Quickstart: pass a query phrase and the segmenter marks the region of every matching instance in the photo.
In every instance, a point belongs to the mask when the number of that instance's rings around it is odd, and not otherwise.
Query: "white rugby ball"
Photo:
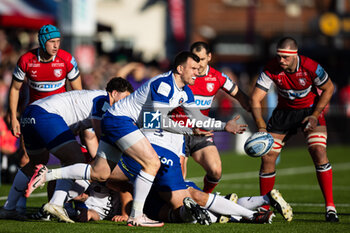
[[[273,137],[269,133],[265,132],[257,132],[253,134],[246,140],[246,141],[244,145],[244,149],[247,154],[248,155],[252,157],[260,157],[268,153],[272,148],[274,141]]]

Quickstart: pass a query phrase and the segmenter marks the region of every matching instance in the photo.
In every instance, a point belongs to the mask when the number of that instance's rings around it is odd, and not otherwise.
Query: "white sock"
[[[46,174],[46,182],[53,180],[64,179],[86,180],[90,180],[91,169],[91,165],[83,163],[78,163],[72,165],[59,168],[55,169],[50,169]]]
[[[218,214],[225,215],[235,215],[242,216],[252,219],[253,215],[255,212],[248,209],[244,207],[239,205],[234,202],[227,199],[222,196],[217,195],[213,194],[209,194],[209,197],[205,207],[206,208],[211,211]]]
[[[247,197],[243,197],[238,199],[237,204],[238,204],[248,209],[253,210],[254,210],[263,205],[269,205],[270,203],[269,198],[265,195],[263,196],[259,196]]]
[[[208,211],[208,213],[212,223],[215,223],[217,221],[218,217],[218,216],[213,213],[214,212]]]
[[[12,210],[16,209],[16,206],[19,199],[23,196],[28,184],[29,180],[30,180],[28,176],[27,176],[19,169],[15,177],[8,196],[7,200],[4,205],[4,208],[8,210]]]
[[[155,176],[149,174],[141,170],[137,177],[136,178],[134,184],[134,193],[133,198],[134,198],[133,202],[130,216],[133,217],[137,217],[143,214],[143,209],[145,201],[150,190],[152,186]]]
[[[50,201],[51,204],[54,204],[59,206],[63,206],[66,200],[68,192],[72,187],[74,183],[74,181],[72,180],[64,180],[60,179],[62,180],[57,180],[56,185],[56,187],[53,195]]]
[[[68,197],[67,201],[69,201],[73,199],[81,194],[86,191],[90,184],[91,183],[87,180],[76,180],[72,187],[68,192],[67,199]]]

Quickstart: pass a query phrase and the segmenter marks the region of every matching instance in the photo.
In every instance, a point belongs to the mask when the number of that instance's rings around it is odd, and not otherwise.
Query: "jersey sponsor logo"
[[[168,96],[170,93],[171,89],[170,85],[164,82],[161,82],[157,90],[157,94],[158,93],[164,96],[168,97]]]
[[[64,63],[52,63],[51,66],[54,67],[64,67]]]
[[[173,166],[173,160],[172,159],[168,159],[164,157],[160,156],[158,156],[160,160],[161,163],[168,166]]]
[[[62,69],[54,69],[54,74],[57,78],[61,77],[63,73]]]
[[[34,124],[36,124],[35,118],[21,118],[20,123],[22,126]]]
[[[65,83],[65,79],[64,79],[57,82],[34,82],[30,80],[29,81],[28,83],[30,87],[36,90],[44,92],[48,92],[56,90],[62,87]]]
[[[36,73],[38,72],[35,70],[31,70],[31,72],[30,76],[33,77],[37,77]]]
[[[144,122],[143,127],[146,129],[160,129],[161,127],[161,114],[158,109],[157,112],[144,112]]]
[[[307,72],[297,72],[296,74],[297,78],[299,76],[307,76],[308,75]]]
[[[211,106],[212,100],[202,100],[196,99],[195,102],[197,106]]]
[[[214,77],[207,77],[206,76],[205,81],[215,81],[218,80]]]
[[[212,92],[214,90],[215,84],[213,83],[207,83],[206,87],[209,92]]]
[[[211,106],[213,98],[213,96],[209,97],[211,96],[197,96],[196,94],[195,98],[195,102],[196,106],[200,107],[201,108],[209,108]]]
[[[318,65],[315,73],[316,73],[317,76],[321,78],[325,75],[325,72],[321,65]]]
[[[28,63],[28,67],[40,67],[40,63]]]
[[[72,65],[76,68],[77,68],[77,63],[74,57],[72,57],[71,62]]]
[[[108,111],[107,110],[110,106],[108,102],[104,102],[104,104],[102,108],[102,111],[104,112]]]
[[[305,86],[306,84],[306,79],[305,78],[301,78],[297,81],[299,81],[300,85]]]
[[[282,96],[291,100],[293,100],[297,98],[302,98],[308,95],[311,90],[312,86],[310,86],[306,89],[302,90],[289,90],[279,89],[279,91]]]

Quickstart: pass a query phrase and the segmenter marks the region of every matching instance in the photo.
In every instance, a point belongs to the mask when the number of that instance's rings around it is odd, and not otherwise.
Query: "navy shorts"
[[[179,157],[174,153],[166,149],[153,144],[152,145],[159,157],[161,164],[161,166],[155,178],[153,184],[157,191],[166,192],[178,190],[185,189],[187,188],[183,178],[180,161]],[[118,164],[118,165],[126,176],[133,182],[139,173],[142,168],[142,166],[133,159],[131,157],[123,155]]]
[[[44,109],[39,106],[35,105],[29,105],[25,110],[20,120],[21,124],[21,130],[23,137],[25,146],[28,151],[34,151],[46,148],[48,151],[62,144],[66,143],[70,141],[75,141],[75,137],[69,127],[61,116],[48,112]]]

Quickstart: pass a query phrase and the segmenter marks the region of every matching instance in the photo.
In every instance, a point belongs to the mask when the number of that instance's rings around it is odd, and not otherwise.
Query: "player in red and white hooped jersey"
[[[227,75],[209,66],[208,63],[211,61],[212,55],[208,44],[200,41],[192,44],[190,50],[200,58],[199,76],[195,79],[195,85],[189,86],[194,95],[196,107],[200,109],[203,114],[208,116],[214,98],[218,91],[221,89],[239,101],[243,108],[250,111],[249,99]],[[204,178],[204,184],[203,191],[210,193],[212,192],[218,183],[221,177],[222,170],[220,157],[212,136],[204,136],[186,135],[185,137],[186,157],[180,157],[185,160],[182,163],[185,177],[186,175],[186,164],[188,156],[190,156],[205,169],[207,174]],[[172,112],[173,120],[178,121],[187,119],[182,108],[177,108]]]
[[[61,93],[66,91],[66,80],[69,81],[73,90],[81,90],[82,87],[80,75],[76,60],[72,55],[60,48],[60,38],[61,36],[58,28],[52,25],[44,25],[39,31],[38,38],[40,47],[29,51],[21,56],[13,73],[13,77],[9,93],[9,112],[11,124],[11,129],[14,136],[19,137],[20,135],[20,125],[17,116],[17,110],[20,90],[26,76],[29,87],[29,92],[30,104],[34,101],[54,94]]]
[[[268,63],[259,77],[257,81],[251,97],[252,105],[252,113],[259,131],[269,132],[274,138],[274,142],[272,150],[267,154],[262,157],[262,163],[260,169],[260,193],[265,194],[273,189],[276,174],[275,167],[276,160],[284,144],[287,135],[295,134],[298,128],[302,129],[308,144],[308,149],[314,163],[318,180],[326,202],[326,221],[335,222],[339,222],[336,211],[333,199],[332,182],[332,168],[327,156],[326,148],[327,142],[327,133],[326,124],[324,116],[324,109],[331,99],[334,90],[334,86],[327,73],[320,64],[305,56],[298,55],[298,47],[296,41],[290,37],[285,37],[280,40],[277,45],[277,56]],[[276,86],[278,91],[278,104],[268,122],[267,126],[262,116],[261,103],[273,82]],[[317,89],[322,91],[319,96]]]

